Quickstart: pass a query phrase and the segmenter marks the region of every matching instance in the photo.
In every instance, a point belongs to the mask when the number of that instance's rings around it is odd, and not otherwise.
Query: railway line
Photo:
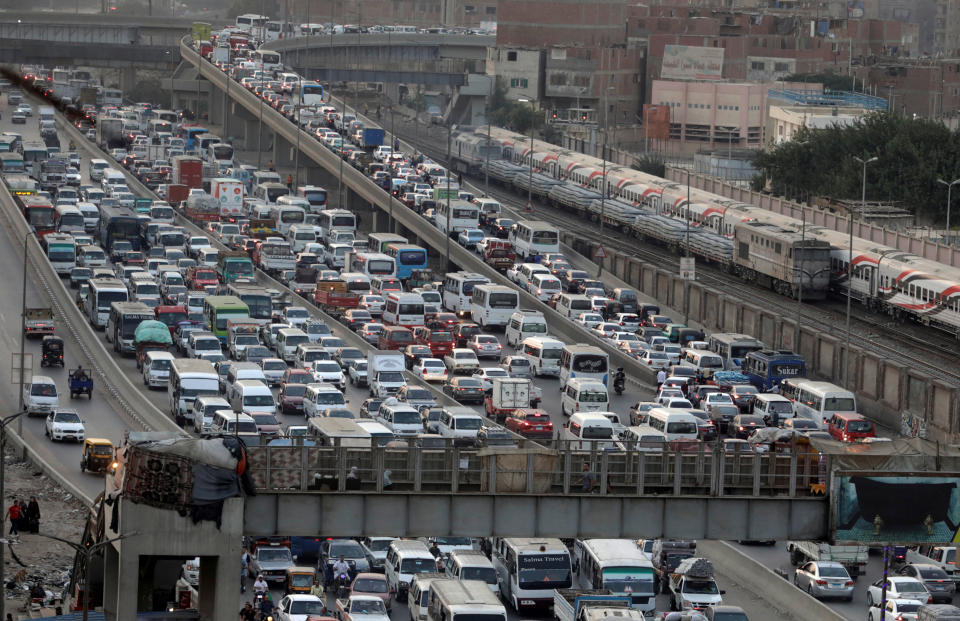
[[[851,310],[851,344],[856,347],[883,352],[890,359],[941,380],[960,383],[960,368],[957,364],[951,341],[938,342],[930,338],[929,330],[917,325],[898,322],[886,315],[870,312],[857,303]],[[602,233],[594,222],[586,227],[583,219],[534,199],[535,218],[547,221],[564,230],[575,230],[586,240],[602,244],[609,249],[632,255],[657,266],[679,271],[679,257],[655,245],[645,244],[619,231],[608,228]],[[763,287],[751,285],[702,260],[698,264],[698,280],[707,285],[736,295],[744,300],[760,300],[766,308],[777,310],[783,317],[796,317],[797,304]],[[804,302],[800,306],[800,317],[803,324],[845,339],[846,333],[841,327],[845,320],[845,296],[841,294],[841,300],[830,300],[814,305]],[[532,216],[524,211],[525,199],[491,180],[489,195],[500,202],[508,216],[518,219],[528,219]],[[445,140],[428,130],[417,134],[416,145],[419,150],[442,165],[447,165]],[[466,185],[476,192],[484,192],[483,180],[464,179]],[[404,124],[398,135],[408,140],[413,136],[409,125]]]

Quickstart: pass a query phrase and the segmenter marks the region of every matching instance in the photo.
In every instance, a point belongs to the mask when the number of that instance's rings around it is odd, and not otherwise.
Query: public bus
[[[508,238],[518,256],[522,258],[537,255],[541,256],[547,253],[560,253],[558,229],[552,224],[541,221],[529,221],[525,220],[517,222],[510,232]]]
[[[258,49],[252,53],[251,58],[256,65],[266,74],[270,74],[282,68],[280,53],[272,50]]]
[[[492,544],[492,562],[499,575],[505,579],[501,584],[501,596],[517,611],[548,607],[554,603],[554,590],[559,589],[566,589],[572,586],[571,558],[568,550],[560,539],[546,538],[507,538],[495,537]]]
[[[3,175],[3,180],[8,189],[21,209],[20,198],[28,196],[33,196],[38,195],[39,185],[36,180],[25,174],[13,174],[9,175]]]
[[[741,366],[741,372],[748,377],[753,385],[761,392],[771,392],[785,379],[802,378],[806,375],[805,361],[803,357],[789,350],[758,350],[747,353]]]
[[[255,30],[262,28],[269,20],[269,17],[265,15],[251,14],[243,14],[237,16],[235,22],[236,27],[245,32],[251,33]]]
[[[397,266],[396,277],[402,280],[410,279],[414,271],[427,269],[427,250],[423,247],[414,244],[398,243],[390,243],[383,252],[388,256],[394,258]]]
[[[154,320],[155,312],[143,302],[126,302],[115,302],[111,305],[105,331],[105,337],[107,341],[112,343],[114,351],[124,354],[135,352],[134,339],[135,331],[142,321]]]
[[[57,274],[62,275],[68,275],[72,269],[76,266],[76,245],[72,235],[55,233],[51,233],[43,238],[43,244],[45,247],[48,260]]]
[[[749,335],[734,333],[714,333],[708,337],[708,348],[723,358],[725,370],[739,370],[745,358],[750,352],[764,349],[764,343]]]
[[[324,104],[324,91],[323,87],[320,83],[313,81],[302,81],[300,84],[300,101],[302,106],[318,106]]]
[[[84,312],[93,327],[97,329],[105,328],[113,302],[126,302],[129,298],[128,288],[117,278],[94,278],[89,281],[89,288],[87,297],[84,302]]]
[[[355,253],[352,258],[351,266],[349,271],[361,273],[371,277],[378,276],[396,276],[396,263],[394,259],[384,254],[377,252],[371,252],[369,253]]]
[[[24,159],[22,154],[18,152],[7,152],[5,153],[0,153],[0,170],[3,174],[18,173],[26,173]]]
[[[272,298],[265,288],[259,285],[248,283],[231,283],[227,288],[227,294],[238,298],[248,307],[250,319],[259,323],[271,322],[272,316]]]
[[[223,296],[209,296],[204,299],[204,307],[203,311],[204,317],[211,330],[223,344],[227,342],[227,319],[250,319],[249,307],[237,297],[232,295]]]
[[[828,382],[803,379],[789,379],[781,383],[781,394],[792,401],[796,416],[810,420],[817,424],[821,429],[825,429],[828,421],[834,414],[857,414],[857,404],[855,395],[851,392]]]
[[[45,144],[39,141],[24,142],[22,154],[25,170],[30,176],[39,179],[41,168],[41,163],[49,158],[49,153]]]
[[[471,309],[472,297],[475,286],[489,283],[490,281],[487,277],[481,274],[460,271],[446,274],[443,284],[442,301],[446,309],[459,315],[467,315]]]
[[[133,250],[141,250],[141,233],[140,220],[130,209],[121,207],[101,204],[100,209],[100,219],[98,229],[99,244],[110,254],[113,243],[117,241],[127,241],[131,243]]]
[[[472,295],[470,310],[473,321],[483,328],[490,326],[506,326],[514,312],[519,309],[519,294],[516,288],[493,284],[482,284],[474,286]]]
[[[306,185],[297,187],[296,196],[304,199],[309,203],[311,212],[321,214],[327,209],[328,194],[325,188],[313,185]],[[318,225],[322,226],[323,218],[321,217]],[[328,210],[331,211],[341,211],[339,210]]]
[[[355,215],[349,211],[341,209],[325,209],[317,212],[318,221],[317,224],[321,229],[321,234],[325,239],[330,236],[331,231],[345,231],[355,233],[357,228]],[[370,251],[382,251],[370,245]],[[326,196],[325,191],[319,190],[324,192],[324,196]]]
[[[574,545],[573,554],[573,566],[577,568],[578,586],[583,589],[609,589],[614,595],[631,597],[633,609],[652,613],[655,607],[654,572],[651,561],[632,539],[577,539]]]
[[[123,94],[122,90],[113,88],[103,88],[98,95],[98,103],[101,107],[114,106],[118,107],[123,105]]]
[[[38,236],[43,236],[55,231],[55,210],[53,205],[50,200],[42,196],[37,195],[20,197],[20,201],[22,206],[22,213],[25,219]]]
[[[172,336],[177,326],[180,322],[188,320],[187,306],[183,305],[159,305],[153,309],[155,319],[167,326]]]
[[[388,245],[393,244],[406,244],[409,240],[405,237],[391,233],[372,232],[368,236],[369,251],[385,253]]]
[[[422,296],[416,293],[398,292],[390,292],[385,297],[384,308],[382,318],[384,324],[412,328],[425,325],[425,308]]]
[[[460,200],[449,201],[441,200],[436,202],[434,220],[439,230],[445,234],[456,235],[464,231],[477,228],[479,220],[479,206],[471,202]]]
[[[608,386],[609,374],[609,355],[599,347],[583,344],[566,344],[561,354],[559,379],[561,390],[566,387],[568,380],[575,378],[582,379],[592,379],[601,381]]]
[[[55,211],[55,227],[57,232],[64,233],[70,233],[74,232],[81,233],[85,233],[85,223],[83,213],[77,206],[70,204],[61,204],[56,206]]]

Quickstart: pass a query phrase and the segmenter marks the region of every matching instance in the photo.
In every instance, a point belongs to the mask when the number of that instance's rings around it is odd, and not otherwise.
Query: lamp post
[[[19,352],[20,357],[18,411],[23,413],[24,407],[25,366],[26,308],[27,274],[27,269],[28,259],[27,254],[29,238],[36,233],[31,229],[25,233],[23,243],[23,260],[21,302],[21,322]],[[22,419],[18,418],[17,429],[17,433],[22,439]],[[2,493],[0,493],[0,502],[2,502]],[[0,453],[0,460],[2,460],[2,453]],[[2,562],[0,562],[0,568],[2,568]]]
[[[15,420],[20,421],[24,413],[22,405],[20,411],[5,417],[0,422],[0,508],[5,510],[6,506],[5,491],[5,462],[4,455],[6,440],[6,431],[7,425]],[[0,544],[0,578],[5,584],[5,577],[3,576],[4,558],[4,547]],[[0,597],[0,619],[5,618],[5,603],[6,597]]]
[[[850,327],[851,315],[852,287],[854,275],[853,256],[853,217],[854,213],[851,208],[848,212],[849,245],[848,254],[848,277],[845,329],[846,333],[843,376],[844,380],[843,388],[850,389],[849,367],[850,361],[850,344],[851,338]],[[877,156],[867,159],[853,156],[855,160],[862,164],[862,185],[861,210],[865,210],[866,202],[866,177],[867,165],[878,160]]]
[[[950,231],[950,222],[951,200],[951,193],[953,185],[960,183],[960,178],[954,180],[949,183],[943,180],[938,178],[938,183],[948,186],[947,208],[946,215],[946,230],[947,242],[949,245],[951,236]]]
[[[258,169],[262,168],[262,135],[263,123],[264,71],[263,56],[260,54],[260,79],[261,91],[259,94],[259,102],[258,106],[259,116],[258,133],[257,166]],[[261,11],[260,15],[265,15],[265,0],[261,4]],[[199,102],[198,104],[198,117],[199,115]]]
[[[684,255],[686,259],[690,257],[689,239],[690,229],[690,203],[691,197],[690,174],[690,168],[686,169],[687,193],[687,198],[685,206],[685,232]],[[689,287],[690,289],[689,279],[684,278],[684,299],[685,325],[689,323],[689,315],[690,311],[689,298]]]
[[[87,621],[90,607],[90,563],[92,556],[103,548],[116,542],[123,539],[138,535],[138,532],[131,533],[122,535],[96,543],[90,545],[86,545],[48,534],[38,533],[40,536],[58,541],[72,548],[83,558],[84,566],[84,579],[83,612],[82,617],[83,621]]]
[[[532,211],[533,207],[532,202],[532,185],[534,145],[534,129],[533,118],[531,115],[530,139],[529,162],[528,191],[527,211]],[[519,98],[518,101],[522,103],[529,103],[533,105],[531,100],[524,98]]]

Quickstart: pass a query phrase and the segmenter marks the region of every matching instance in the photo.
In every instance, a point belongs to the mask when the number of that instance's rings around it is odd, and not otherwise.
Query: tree
[[[849,76],[841,75],[830,72],[824,73],[814,74],[796,73],[783,78],[782,81],[789,82],[822,83],[825,89],[844,91],[853,91],[853,79]]]
[[[666,171],[665,162],[662,156],[656,153],[648,153],[641,157],[635,159],[632,168],[651,175],[661,177],[666,177]]]
[[[494,90],[490,99],[490,118],[494,124],[505,127],[519,133],[527,133],[532,129],[539,128],[543,123],[542,113],[535,109],[531,103],[517,102],[511,101],[506,98],[507,88],[502,79],[497,77]]]

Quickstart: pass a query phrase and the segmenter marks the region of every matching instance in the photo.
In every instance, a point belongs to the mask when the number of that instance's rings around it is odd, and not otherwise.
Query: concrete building
[[[670,138],[666,145],[666,150],[672,153],[691,154],[701,149],[721,146],[758,148],[762,145],[766,95],[767,87],[760,84],[736,82],[702,82],[654,80],[652,86],[650,103],[670,107]]]
[[[358,24],[362,26],[385,25],[408,25],[424,28],[443,26],[449,28],[461,27],[470,28],[495,27],[497,20],[498,0],[367,0],[355,3],[317,2],[310,0],[293,0],[288,4],[294,23],[311,23],[333,22],[343,24]]]
[[[936,15],[934,23],[934,54],[939,56],[954,57],[960,53],[960,0],[936,0]]]
[[[541,84],[541,78],[543,74],[543,63],[544,53],[541,49],[537,49],[503,46],[498,46],[494,48],[488,48],[488,55],[487,74],[496,76],[507,89],[506,97],[511,100],[526,99],[539,102],[542,93]]]
[[[765,127],[765,145],[772,146],[790,141],[801,127],[806,127],[812,129],[824,129],[836,126],[846,126],[863,116],[868,110],[861,108],[845,108],[822,106],[803,106],[769,105]]]
[[[897,113],[921,116],[927,118],[938,118],[954,116],[960,112],[960,59],[916,60],[884,59],[875,65],[858,69],[856,74],[861,80],[865,80],[868,88],[872,88],[877,96],[887,99],[889,108]]]

